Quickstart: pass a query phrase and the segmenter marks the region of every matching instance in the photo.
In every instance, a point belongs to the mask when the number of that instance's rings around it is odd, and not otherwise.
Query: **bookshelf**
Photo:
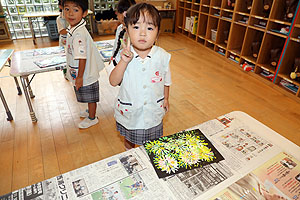
[[[290,74],[295,71],[296,63],[296,59],[300,57],[300,0],[290,1],[294,3],[287,9],[287,1],[283,0],[241,0],[231,1],[230,5],[227,0],[177,0],[177,13],[176,27],[175,31],[182,34],[188,38],[218,53],[225,58],[234,62],[241,66],[246,62],[252,66],[251,75],[262,77],[262,81],[270,82],[273,86],[299,101],[300,101],[300,77],[292,79]],[[198,16],[198,22],[196,34],[185,28],[187,19],[194,16]],[[300,72],[300,65],[297,72]]]

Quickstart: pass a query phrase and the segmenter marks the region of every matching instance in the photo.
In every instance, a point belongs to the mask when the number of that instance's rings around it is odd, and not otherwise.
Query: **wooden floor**
[[[14,118],[12,122],[6,121],[6,114],[4,108],[0,105],[0,195],[10,192],[23,187],[86,165],[124,151],[123,141],[116,131],[113,115],[113,103],[119,88],[114,88],[109,85],[105,70],[101,72],[100,89],[101,101],[98,105],[97,114],[101,120],[99,124],[86,130],[78,130],[77,125],[80,120],[78,111],[86,106],[76,103],[74,92],[69,82],[65,80],[61,71],[50,72],[36,75],[32,82],[32,88],[36,97],[32,100],[38,119],[38,123],[32,123],[24,95],[18,97],[13,78],[9,77],[9,68],[1,72],[0,84]],[[165,136],[185,129],[212,119],[235,110],[244,111],[298,145],[300,145],[300,103],[282,93],[272,86],[240,69],[237,65],[205,47],[190,40],[183,36],[174,34],[160,36],[158,44],[172,54],[171,63],[171,68],[173,85],[170,90],[170,111],[164,119]],[[34,46],[31,39],[22,40],[1,44],[1,48],[12,48],[20,50],[53,46],[58,46],[58,41],[50,42],[48,38],[37,39],[38,45]],[[113,38],[95,36],[95,40],[104,40]]]

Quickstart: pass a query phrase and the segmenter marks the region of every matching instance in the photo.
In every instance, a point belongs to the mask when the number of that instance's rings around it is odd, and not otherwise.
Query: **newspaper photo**
[[[280,200],[296,200],[300,199],[300,162],[290,155],[282,152],[276,156],[272,159],[237,181],[221,192],[214,196],[211,200],[241,200],[239,199],[254,200],[258,199],[261,200]]]

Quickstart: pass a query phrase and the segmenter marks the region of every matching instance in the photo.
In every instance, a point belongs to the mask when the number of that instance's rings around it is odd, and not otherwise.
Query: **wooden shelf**
[[[178,0],[179,9],[177,9],[177,18],[176,27],[177,32],[182,34],[199,44],[203,45],[228,59],[232,60],[236,63],[241,64],[245,62],[250,63],[254,66],[254,76],[257,75],[271,81],[275,84],[279,84],[282,79],[287,80],[292,69],[292,64],[294,57],[300,57],[300,13],[295,20],[291,21],[286,19],[285,8],[285,0],[265,0],[267,1],[257,0],[250,1],[249,6],[245,0],[236,0],[234,5],[228,6],[228,0],[194,0],[189,3]],[[199,16],[196,34],[192,34],[187,30],[184,29],[185,25],[185,18],[195,15]],[[300,91],[297,91],[296,96],[300,98]],[[278,79],[276,80],[275,72],[278,73]],[[291,27],[295,28],[288,34]],[[290,42],[286,42],[289,38]]]
[[[300,58],[300,43],[294,41],[290,41],[286,49],[286,54],[290,55],[289,56],[285,56],[282,61],[281,66],[279,70],[279,74],[283,75],[284,76],[289,79],[289,80],[294,81],[294,80],[290,78],[290,74],[292,71],[293,73],[295,69],[294,68],[295,58]]]
[[[264,65],[262,66],[269,66],[269,69],[272,69],[274,72],[276,68],[277,68],[279,63],[278,63],[285,41],[285,39],[281,37],[279,37],[273,34],[267,34],[269,33],[265,34],[260,52],[257,63],[262,64]],[[276,51],[276,55],[275,53]]]

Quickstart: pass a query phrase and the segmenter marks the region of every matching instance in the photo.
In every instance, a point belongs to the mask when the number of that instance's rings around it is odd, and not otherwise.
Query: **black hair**
[[[131,6],[136,4],[135,0],[119,0],[117,7],[117,11],[118,13],[122,13],[128,10]]]
[[[129,25],[136,24],[138,21],[141,15],[145,16],[146,14],[152,18],[153,25],[156,27],[158,27],[158,31],[160,30],[160,26],[161,18],[159,12],[153,5],[146,3],[139,3],[129,8],[124,19],[125,24],[128,29],[128,27]]]
[[[88,9],[88,0],[62,0],[62,4],[60,4],[64,7],[66,2],[72,2],[78,5],[78,6],[82,8],[83,12],[87,11]]]
[[[117,7],[117,11],[118,13],[122,13],[128,10],[131,6],[136,4],[135,0],[119,0]],[[117,63],[114,58],[115,58],[119,51],[121,46],[121,39],[123,38],[126,31],[125,27],[119,34],[118,39],[117,46],[114,52],[112,58],[113,56],[113,63],[115,67],[117,64]]]
[[[62,4],[62,0],[58,0],[58,5],[64,6]],[[62,12],[62,10],[63,9],[59,8],[59,12]]]
[[[126,31],[126,29],[123,29],[120,33],[118,37],[117,47],[116,48],[114,52],[112,58],[113,56],[113,63],[115,67],[117,65],[117,61],[116,63],[115,58],[118,53],[121,46],[121,40],[123,37]]]

